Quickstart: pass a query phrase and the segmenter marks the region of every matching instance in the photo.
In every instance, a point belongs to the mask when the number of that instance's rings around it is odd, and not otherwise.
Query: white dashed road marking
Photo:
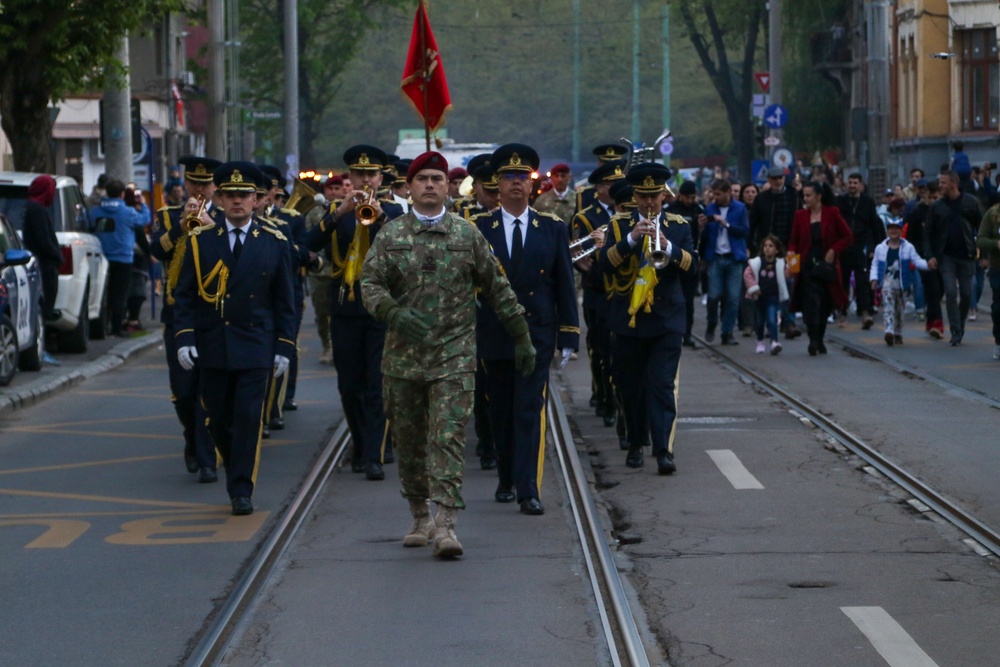
[[[723,474],[730,482],[735,489],[764,489],[763,485],[749,472],[732,450],[707,450],[708,454]]]
[[[892,667],[937,667],[937,665],[916,643],[900,625],[882,607],[841,607],[841,609],[855,624],[868,639],[879,654]]]

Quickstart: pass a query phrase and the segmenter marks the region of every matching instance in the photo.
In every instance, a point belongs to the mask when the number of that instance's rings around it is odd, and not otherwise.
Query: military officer
[[[597,415],[602,417],[606,426],[614,426],[616,422],[617,408],[611,383],[610,334],[608,327],[608,302],[604,284],[604,274],[593,259],[597,256],[592,254],[575,263],[575,268],[583,274],[583,305],[584,319],[588,327],[586,340],[592,375],[592,389]],[[596,198],[593,204],[575,215],[572,221],[574,237],[578,239],[593,235],[595,231],[606,227],[615,213],[614,208],[615,203],[609,192],[613,184],[625,181],[625,161],[618,160],[603,163],[589,175],[588,181],[594,188]]]
[[[536,360],[523,310],[484,238],[471,224],[446,210],[448,164],[438,152],[427,152],[414,159],[406,174],[414,205],[408,214],[389,223],[379,234],[365,261],[362,284],[365,305],[378,320],[388,324],[383,362],[385,406],[397,448],[402,495],[409,501],[413,522],[403,546],[424,546],[433,528],[434,556],[445,558],[461,555],[464,551],[454,532],[457,510],[465,508],[461,493],[466,423],[471,415],[476,354],[476,290],[494,312],[496,318],[516,342],[516,362],[521,372],[530,372]],[[438,504],[438,513],[433,522],[429,516],[428,499]]]
[[[349,179],[355,192],[351,197],[331,203],[322,221],[305,235],[304,245],[315,253],[327,248],[332,264],[331,339],[339,393],[354,447],[352,471],[365,473],[368,480],[384,480],[383,463],[393,461],[383,407],[381,364],[386,325],[374,319],[364,308],[359,284],[362,264],[371,243],[386,222],[403,214],[400,207],[392,201],[376,199],[363,205],[371,207],[372,217],[359,224],[356,214],[359,201],[378,189],[382,181],[382,169],[386,164],[386,154],[379,148],[369,145],[355,145],[345,151],[343,158],[349,167]]]
[[[571,186],[571,173],[569,165],[565,163],[558,163],[551,168],[549,177],[552,187],[538,196],[533,205],[536,210],[551,213],[569,224],[576,212],[576,192]]]
[[[460,203],[459,213],[468,220],[477,214],[493,210],[498,204],[498,189],[495,177],[495,171],[490,167],[489,162],[492,154],[480,154],[470,159],[468,166],[469,174],[473,176],[472,189],[472,195]]]
[[[477,335],[479,354],[485,364],[491,426],[497,454],[499,484],[494,497],[499,502],[519,501],[521,512],[532,515],[545,513],[538,494],[544,458],[542,420],[548,381],[549,364],[557,347],[561,350],[564,364],[578,347],[580,329],[568,242],[567,225],[551,214],[539,213],[528,206],[532,188],[531,173],[538,170],[539,159],[536,151],[527,145],[512,143],[500,147],[492,155],[490,163],[496,170],[499,184],[500,208],[472,219],[490,243],[525,311],[537,357],[533,373],[523,378],[515,367],[515,341],[489,306],[479,308]]]
[[[182,427],[185,443],[184,458],[188,473],[198,473],[198,482],[209,483],[217,481],[217,456],[205,424],[204,413],[198,401],[198,373],[183,369],[177,359],[174,319],[174,294],[186,250],[189,227],[214,224],[209,212],[215,187],[212,180],[214,171],[222,163],[212,158],[185,156],[178,161],[185,167],[184,180],[189,199],[182,205],[164,207],[157,211],[151,235],[151,254],[164,264],[166,282],[160,320],[164,325],[163,336],[172,402]],[[201,212],[203,202],[205,211]]]
[[[683,274],[696,275],[698,259],[694,251],[691,228],[684,218],[662,211],[666,183],[672,173],[664,166],[653,162],[632,167],[626,178],[633,187],[637,210],[611,218],[608,241],[598,253],[598,261],[611,285],[612,376],[620,397],[625,420],[628,449],[626,465],[637,468],[643,465],[642,447],[651,441],[659,474],[668,475],[676,470],[673,455],[676,415],[676,396],[682,337],[685,331],[685,307],[680,278]],[[661,250],[659,259],[653,257],[656,246],[655,235],[659,235]],[[661,263],[658,269],[653,259]]]
[[[295,311],[292,283],[293,273],[288,243],[281,233],[253,220],[257,183],[265,178],[251,162],[228,162],[216,169],[213,179],[220,193],[225,220],[214,227],[199,227],[190,233],[176,292],[175,319],[178,361],[187,371],[199,366],[199,396],[206,410],[209,429],[226,467],[227,488],[235,516],[253,513],[251,497],[256,482],[263,411],[269,376],[285,373],[294,347]]]
[[[628,151],[626,147],[620,144],[612,144],[610,143],[597,146],[593,149],[593,154],[597,157],[599,166],[607,162],[624,159]],[[593,204],[596,197],[596,193],[592,185],[580,187],[577,191],[577,203],[576,210],[581,211]]]

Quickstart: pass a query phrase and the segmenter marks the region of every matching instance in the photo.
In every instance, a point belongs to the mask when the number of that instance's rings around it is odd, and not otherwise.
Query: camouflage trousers
[[[327,275],[309,275],[310,296],[313,305],[317,330],[323,349],[331,347],[331,297],[332,293],[331,284],[333,279]]]
[[[474,393],[474,372],[457,374],[432,381],[414,381],[385,375],[383,379],[383,391],[386,415],[389,421],[398,464],[403,497],[415,500],[429,499],[444,506],[464,509],[465,505],[461,495],[463,476],[466,426],[472,412]]]

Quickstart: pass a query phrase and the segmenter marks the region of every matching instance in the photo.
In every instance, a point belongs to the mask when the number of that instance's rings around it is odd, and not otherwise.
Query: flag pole
[[[426,40],[425,36],[427,23],[429,19],[426,12],[426,5],[424,0],[419,0],[420,6],[426,18],[420,24],[420,54],[422,65],[422,71],[421,75],[423,80],[422,90],[423,96],[423,114],[425,134],[426,151],[430,152],[430,128],[428,118],[428,98],[429,76],[429,68],[427,59]]]

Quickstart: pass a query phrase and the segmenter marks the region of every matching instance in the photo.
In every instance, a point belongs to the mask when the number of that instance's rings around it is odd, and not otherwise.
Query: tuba
[[[293,189],[291,194],[285,205],[285,208],[290,208],[295,210],[304,215],[316,205],[315,197],[317,192],[300,178],[294,177]]]

